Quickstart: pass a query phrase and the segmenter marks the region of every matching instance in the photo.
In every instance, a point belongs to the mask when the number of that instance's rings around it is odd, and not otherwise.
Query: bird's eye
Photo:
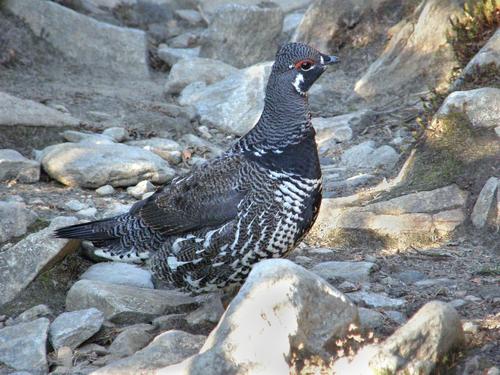
[[[298,70],[307,71],[313,68],[314,67],[314,63],[312,60],[306,59],[308,60],[302,60],[298,62],[295,64],[295,68]]]
[[[301,65],[301,69],[306,71],[310,69],[311,69],[312,65],[310,62],[303,62]]]

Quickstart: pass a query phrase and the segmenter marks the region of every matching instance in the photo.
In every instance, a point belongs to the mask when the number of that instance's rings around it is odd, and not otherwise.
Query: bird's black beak
[[[323,65],[330,65],[335,64],[340,62],[340,59],[337,57],[333,55],[323,55],[322,53],[321,58],[322,56],[323,62],[322,60]]]

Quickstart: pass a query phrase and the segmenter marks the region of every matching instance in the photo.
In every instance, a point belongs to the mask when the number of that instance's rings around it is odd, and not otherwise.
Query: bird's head
[[[327,68],[328,66],[339,62],[337,57],[324,54],[305,44],[301,43],[288,43],[281,47],[277,52],[275,62],[272,69],[271,77],[281,83],[292,85],[296,92],[304,97],[308,90]]]

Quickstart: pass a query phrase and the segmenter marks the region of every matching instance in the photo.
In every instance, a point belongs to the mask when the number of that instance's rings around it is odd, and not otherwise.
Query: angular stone
[[[110,138],[116,142],[121,142],[125,141],[128,137],[129,135],[127,130],[121,127],[112,127],[105,129],[101,134]]]
[[[4,7],[25,21],[36,35],[46,40],[68,57],[74,59],[77,63],[129,78],[145,79],[149,77],[147,59],[147,39],[144,31],[136,29],[120,27],[98,21],[50,1],[40,0],[6,0]]]
[[[181,60],[188,60],[192,58],[197,58],[200,53],[200,47],[190,48],[172,48],[162,43],[158,48],[158,57],[170,66],[172,66],[176,63]]]
[[[39,318],[44,317],[48,317],[52,315],[51,309],[47,305],[41,304],[33,307],[25,311],[18,316],[13,321],[12,325],[32,321]]]
[[[155,375],[159,373],[157,369],[177,363],[192,355],[197,353],[205,341],[206,337],[201,335],[194,335],[181,331],[172,330],[163,333],[159,335],[147,346],[130,357],[115,361],[91,374],[96,375],[118,375],[128,373],[132,374],[151,375]]]
[[[154,287],[150,272],[135,265],[118,262],[104,262],[91,265],[79,278],[83,280],[89,280],[102,282],[112,284],[125,285],[143,288],[153,289]]]
[[[28,210],[23,202],[4,201],[0,201],[0,243],[5,242],[14,237],[22,236],[26,233],[28,228],[36,219],[37,215]],[[0,260],[2,256],[0,253]]]
[[[271,60],[274,56],[278,46],[278,37],[281,33],[283,21],[283,11],[273,3],[262,3],[258,5],[247,5],[229,4],[221,6],[214,15],[207,31],[203,34],[201,56],[221,60],[239,68],[247,67],[262,61]]]
[[[127,193],[133,196],[135,198],[140,200],[144,193],[153,192],[157,189],[156,188],[150,181],[146,180],[139,182],[137,185],[127,188]]]
[[[59,132],[65,129],[75,128],[79,126],[80,121],[69,115],[34,101],[22,99],[0,91],[0,140],[9,147],[16,148],[29,146],[34,147],[43,147],[60,139]]]
[[[435,367],[443,357],[455,349],[461,349],[465,341],[459,317],[455,309],[443,302],[434,301],[426,304],[402,327],[400,328],[383,343],[376,354],[370,361],[370,367],[374,372],[381,371],[388,371],[389,373],[404,372],[404,371],[425,374],[430,374]]]
[[[196,303],[194,298],[180,292],[168,290],[159,290],[140,288],[124,285],[110,284],[98,281],[84,280],[80,280],[73,285],[67,294],[66,303],[66,308],[71,311],[94,307],[103,312],[106,318],[111,321],[117,323],[133,323],[146,322],[157,316],[183,311]]]
[[[352,168],[372,168],[370,169],[376,168],[391,169],[395,165],[399,158],[399,156],[395,150],[390,146],[386,145],[375,148],[375,145],[373,141],[367,141],[354,146],[346,150],[341,157],[341,163],[347,167]]]
[[[114,356],[119,357],[126,357],[132,355],[139,350],[143,349],[152,340],[153,336],[150,332],[155,328],[149,324],[136,324],[126,328],[116,336],[109,348],[109,352]]]
[[[393,35],[381,56],[372,64],[364,75],[355,83],[355,92],[362,97],[370,99],[380,96],[415,93],[427,90],[429,86],[438,87],[447,84],[450,75],[456,63],[454,54],[450,45],[447,41],[447,32],[451,29],[450,17],[460,16],[463,12],[461,3],[457,0],[427,0],[418,10],[417,16],[407,21],[402,21],[397,33]]]
[[[273,259],[260,262],[254,266],[247,279],[237,295],[232,301],[218,325],[208,338],[200,353],[175,366],[162,369],[159,374],[177,374],[205,375],[218,374],[289,374],[289,366],[287,359],[292,350],[302,349],[308,352],[324,354],[325,345],[346,334],[351,324],[358,322],[357,308],[349,302],[346,297],[316,275],[287,260]]]
[[[95,308],[90,308],[88,309],[62,313],[51,323],[49,331],[49,338],[53,348],[57,350],[62,347],[68,347],[74,349],[98,332],[104,321],[104,314]]]
[[[181,92],[184,87],[194,82],[203,82],[208,85],[212,84],[238,72],[238,69],[221,61],[213,59],[196,57],[198,58],[193,58],[181,60],[174,64],[171,68],[165,88],[165,92],[168,94],[177,94]],[[189,75],[185,73],[189,71]]]
[[[451,93],[445,100],[437,113],[439,115],[445,115],[455,111],[464,112],[471,122],[473,127],[481,127],[492,128],[498,126],[500,119],[500,114],[498,108],[500,108],[500,89],[489,87],[482,87],[477,89],[466,91],[456,91]]]
[[[41,318],[30,322],[18,324],[13,326],[0,329],[0,362],[8,366],[20,371],[24,370],[34,374],[44,374],[48,373],[48,366],[46,356],[46,345],[47,335],[50,321],[46,318]]]
[[[495,64],[497,67],[500,66],[500,29],[497,30],[484,46],[481,49],[469,62],[464,69],[464,75],[474,74],[476,68],[480,68],[485,66],[489,64]]]
[[[77,219],[73,217],[57,217],[53,219],[48,227],[40,231],[30,235],[5,251],[0,253],[0,285],[4,285],[0,297],[0,306],[12,300],[41,272],[48,269],[54,264],[67,255],[75,251],[78,247],[78,241],[62,239],[57,239],[53,237],[53,232],[56,228],[76,224]]]
[[[68,186],[78,186],[88,188],[95,188],[108,184],[114,187],[136,185],[139,181],[147,179],[155,183],[165,183],[173,178],[175,171],[169,167],[167,162],[155,154],[137,147],[133,147],[122,144],[96,144],[88,145],[80,143],[64,143],[45,148],[42,152],[41,161],[44,169],[51,177]]]
[[[178,101],[182,105],[191,105],[195,107],[201,118],[202,122],[210,123],[222,130],[238,135],[242,135],[249,131],[257,122],[263,109],[264,103],[265,86],[271,70],[272,63],[266,62],[249,67],[229,76],[223,80],[207,86],[203,84],[192,83],[183,89]]]
[[[471,218],[473,225],[477,228],[482,228],[486,225],[490,212],[495,209],[494,204],[495,197],[495,193],[499,185],[499,179],[495,177],[490,177],[486,182],[481,191],[474,206],[472,211]]]
[[[331,261],[319,263],[310,270],[325,279],[341,278],[353,282],[368,282],[370,273],[375,265],[374,263],[369,262]]]
[[[370,292],[362,291],[350,293],[349,292],[348,297],[356,303],[362,303],[369,307],[376,308],[397,308],[402,306],[406,304],[406,301],[403,299],[397,299],[391,298],[385,295]]]
[[[207,322],[210,323],[218,323],[225,311],[221,301],[220,295],[215,294],[198,297],[198,302],[202,305],[197,309],[189,313],[185,319],[189,325],[194,326],[202,324]]]
[[[28,159],[15,150],[5,149],[0,149],[0,181],[15,180],[24,183],[30,183],[37,182],[40,177],[40,163],[37,161]]]

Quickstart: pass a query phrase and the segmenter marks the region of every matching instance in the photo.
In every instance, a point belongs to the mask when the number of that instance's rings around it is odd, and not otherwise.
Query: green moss
[[[418,147],[416,157],[403,190],[428,190],[459,182],[460,177],[465,176],[475,164],[489,158],[498,157],[498,147],[493,146],[495,142],[491,142],[491,137],[483,131],[474,130],[465,113],[455,112],[434,120],[430,127],[426,129],[424,139]]]

